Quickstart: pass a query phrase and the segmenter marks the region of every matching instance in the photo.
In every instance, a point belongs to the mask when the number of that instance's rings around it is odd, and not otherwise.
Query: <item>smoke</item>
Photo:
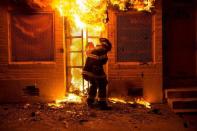
[[[4,6],[8,5],[8,0],[0,0],[0,7],[4,7]]]

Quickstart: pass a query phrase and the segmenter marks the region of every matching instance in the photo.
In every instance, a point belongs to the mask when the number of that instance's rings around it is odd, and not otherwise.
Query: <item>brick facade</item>
[[[48,101],[53,100],[64,97],[65,93],[65,60],[63,50],[64,48],[63,21],[62,17],[59,16],[58,12],[54,12],[54,19],[55,51],[55,62],[49,62],[42,63],[44,62],[21,63],[9,63],[9,44],[10,46],[9,39],[10,35],[9,30],[9,12],[7,8],[0,7],[0,17],[1,15],[0,24],[0,102],[21,101],[29,101],[27,100],[36,101]],[[25,94],[23,90],[28,86],[34,86],[39,89],[39,96],[29,96]]]
[[[66,78],[65,74],[66,70],[64,49],[65,51],[64,42],[64,32],[63,19],[58,14],[58,12],[54,12],[54,20],[55,24],[54,28],[55,42],[55,62],[49,63],[44,63],[40,62],[28,64],[27,63],[17,64],[13,64],[9,62],[9,36],[9,12],[7,9],[0,7],[0,13],[1,17],[0,22],[0,102],[19,101],[45,101],[54,100],[59,98],[64,97],[66,84],[65,82]],[[156,2],[154,11],[152,13],[152,28],[153,32],[152,41],[152,45],[153,61],[147,65],[140,65],[140,63],[126,62],[116,62],[117,48],[117,39],[116,16],[117,12],[113,10],[109,10],[109,22],[107,26],[107,30],[106,35],[113,44],[112,50],[109,55],[109,61],[107,66],[107,71],[109,82],[108,91],[110,96],[126,96],[129,92],[132,87],[142,88],[144,97],[147,101],[156,103],[161,102],[163,98],[162,85],[162,18],[161,1],[157,0]],[[34,97],[25,95],[23,89],[28,86],[32,86],[33,85],[39,89],[39,96]]]

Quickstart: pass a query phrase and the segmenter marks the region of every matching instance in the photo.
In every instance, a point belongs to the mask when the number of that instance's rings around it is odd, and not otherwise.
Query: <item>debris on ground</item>
[[[148,112],[150,113],[160,115],[162,115],[161,111],[159,110],[161,109],[155,108],[152,109]]]
[[[189,129],[190,127],[188,123],[184,123],[178,116],[169,110],[167,106],[163,104],[153,105],[152,104],[151,108],[147,108],[136,103],[131,104],[127,103],[128,104],[120,103],[114,103],[110,102],[109,104],[113,109],[109,111],[103,111],[96,108],[92,109],[88,108],[88,106],[84,103],[76,103],[78,104],[70,103],[63,103],[63,107],[59,108],[52,107],[47,104],[41,103],[29,104],[0,104],[0,131],[15,130],[25,130],[30,128],[33,130],[37,130],[38,128],[44,130],[52,131],[61,130],[73,130],[73,131],[90,129],[95,131],[99,126],[99,130],[127,130],[129,129],[138,131],[150,128],[151,129],[161,129],[157,126],[165,126],[163,131],[168,130],[168,129],[173,131],[172,128],[176,128],[175,131],[179,128],[185,128]],[[172,120],[177,122],[173,125],[176,127],[171,127]]]

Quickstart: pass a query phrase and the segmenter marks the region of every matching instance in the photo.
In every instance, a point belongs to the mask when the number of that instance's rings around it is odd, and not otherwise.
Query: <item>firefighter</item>
[[[84,79],[88,81],[90,83],[90,87],[88,93],[87,103],[89,107],[94,107],[95,99],[95,98],[97,94],[97,88],[98,90],[98,104],[99,108],[103,110],[107,110],[111,108],[107,105],[106,89],[107,83],[108,83],[106,75],[104,71],[103,65],[107,63],[108,57],[107,58],[107,53],[111,50],[112,46],[108,39],[104,38],[99,38],[100,44],[95,47],[88,55],[86,61],[82,74]]]

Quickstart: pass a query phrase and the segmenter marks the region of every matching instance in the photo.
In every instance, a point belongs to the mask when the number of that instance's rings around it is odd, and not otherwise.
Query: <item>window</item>
[[[25,14],[17,13],[11,13],[10,18],[10,46],[10,50],[11,62],[35,62],[40,61],[38,62],[49,61],[54,61],[54,41],[53,20],[53,13],[29,13]]]
[[[117,62],[151,62],[153,61],[152,50],[152,16],[150,13],[140,12],[135,12],[137,13],[127,14],[118,14],[117,17]]]

